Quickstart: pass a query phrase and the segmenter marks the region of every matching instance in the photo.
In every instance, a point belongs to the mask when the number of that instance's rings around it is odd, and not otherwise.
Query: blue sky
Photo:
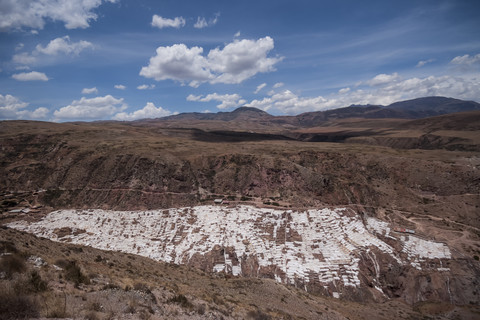
[[[465,1],[312,1],[261,1],[213,1],[51,0],[0,0],[0,119],[30,119],[52,121],[130,120],[159,117],[182,112],[207,112],[230,111],[242,105],[260,108],[272,114],[293,114],[343,107],[353,104],[388,104],[400,100],[436,95],[480,101],[480,1]]]

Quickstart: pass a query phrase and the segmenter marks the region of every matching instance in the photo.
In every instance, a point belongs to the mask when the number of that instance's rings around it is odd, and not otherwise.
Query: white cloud
[[[77,55],[85,49],[89,48],[93,48],[93,44],[87,41],[82,40],[78,42],[71,42],[69,36],[63,36],[65,37],[55,39],[50,41],[46,47],[42,47],[41,45],[36,45],[36,52],[48,55],[56,55],[60,53]]]
[[[211,26],[215,25],[218,21],[219,14],[216,14],[214,18],[210,19],[207,23],[207,20],[203,17],[199,17],[197,18],[197,22],[194,24],[194,28],[200,29]]]
[[[147,90],[154,89],[155,87],[155,85],[153,84],[150,85],[145,84],[137,86],[137,89],[140,90]]]
[[[0,119],[8,120],[19,119],[45,119],[50,111],[46,108],[42,107],[36,109],[32,111],[28,110],[25,110],[29,104],[20,100],[13,96],[8,94],[4,96],[0,94]]]
[[[274,88],[276,89],[277,88],[283,87],[284,85],[284,83],[280,82],[279,83],[275,83],[273,87]]]
[[[194,28],[200,29],[204,28],[208,26],[208,24],[205,18],[203,17],[198,17],[197,21],[194,25]]]
[[[114,120],[129,121],[140,119],[151,118],[158,118],[167,116],[172,114],[171,112],[161,107],[155,107],[154,103],[150,102],[147,102],[146,106],[143,108],[135,111],[131,113],[122,112],[116,114],[113,118]]]
[[[266,111],[273,110],[279,113],[288,114],[297,114],[310,111],[320,111],[337,108],[345,107],[355,104],[373,104],[388,105],[394,102],[409,99],[428,96],[444,96],[462,99],[480,101],[480,78],[477,76],[452,76],[448,75],[440,76],[430,76],[422,78],[415,77],[406,79],[403,79],[396,73],[392,75],[385,75],[377,76],[370,80],[361,83],[365,85],[357,90],[352,90],[349,88],[344,88],[336,92],[325,97],[321,96],[311,97],[302,97],[288,90],[278,93],[272,93],[271,97],[266,97],[260,100],[253,100],[245,106],[258,108]]]
[[[156,15],[152,16],[152,20],[151,24],[152,26],[160,28],[160,29],[169,27],[178,28],[185,26],[186,22],[184,18],[182,17],[176,17],[173,19],[164,18],[160,16]]]
[[[244,106],[251,107],[255,107],[266,111],[273,108],[287,114],[295,114],[307,111],[315,110],[320,105],[324,104],[326,101],[323,97],[305,98],[300,97],[289,90],[285,90],[285,91],[278,93],[273,94],[271,97],[264,98],[263,100],[254,100]]]
[[[158,47],[156,51],[156,56],[151,57],[148,66],[142,68],[139,74],[147,78],[152,78],[158,81],[169,79],[180,81],[191,81],[191,86],[196,86],[199,82],[203,82],[214,78],[213,76],[208,68],[208,61],[202,56],[203,48],[197,47],[188,48],[183,44],[176,44],[168,47]]]
[[[32,71],[27,73],[23,73],[13,74],[12,76],[15,80],[22,81],[47,81],[49,80],[45,73],[38,72],[34,71]]]
[[[466,55],[460,56],[458,56],[452,59],[451,62],[452,64],[470,66],[476,64],[480,64],[480,54],[474,55],[476,56],[471,56],[467,54]]]
[[[93,48],[93,44],[87,41],[82,40],[77,42],[71,42],[68,35],[63,37],[54,39],[49,42],[45,47],[39,44],[36,47],[31,53],[24,52],[15,54],[12,59],[14,63],[18,64],[29,65],[35,64],[38,60],[42,58],[41,55],[57,56],[60,52],[66,55],[79,55],[81,51],[89,48]]]
[[[98,89],[95,87],[91,88],[85,88],[82,90],[82,94],[96,94],[98,93]]]
[[[398,74],[399,73],[394,73],[390,75],[386,74],[380,74],[376,76],[372,79],[368,81],[367,82],[368,85],[373,86],[385,85],[386,84],[397,81],[401,78],[400,77]]]
[[[114,85],[114,88],[120,90],[125,90],[126,88],[126,86],[119,84],[118,85]]]
[[[268,53],[274,48],[273,38],[267,37],[256,40],[235,40],[231,43],[226,45],[223,49],[216,48],[210,51],[206,57],[202,55],[204,48],[196,47],[189,48],[182,44],[177,44],[167,47],[159,47],[156,51],[156,56],[150,58],[149,65],[141,68],[140,75],[148,78],[152,78],[158,81],[169,79],[184,82],[189,82],[190,86],[196,87],[203,82],[238,84],[260,72],[264,73],[274,71],[274,65],[284,59],[280,57],[271,58],[267,57]]]
[[[26,65],[29,65],[35,63],[37,60],[37,58],[29,54],[30,53],[22,52],[24,53],[15,54],[12,59],[14,63]]]
[[[268,58],[267,55],[274,47],[274,40],[268,36],[257,40],[234,40],[234,42],[227,45],[222,49],[217,48],[210,51],[208,55],[209,64],[211,70],[220,74],[211,83],[229,83],[233,84],[240,83],[260,72],[264,73],[274,71],[274,65],[282,60],[282,58]]]
[[[19,43],[15,48],[15,51],[21,51],[19,50],[23,49],[24,45],[23,43]]]
[[[127,107],[123,102],[123,98],[117,99],[110,95],[107,95],[103,97],[87,98],[83,97],[79,100],[75,100],[69,105],[53,112],[56,120],[91,120],[106,119],[121,111],[125,110]]]
[[[239,31],[234,34],[234,38],[237,38],[241,36],[241,32]]]
[[[255,91],[254,90],[254,94],[258,94],[267,84],[265,83],[261,83],[263,84],[258,85]]]
[[[205,96],[199,95],[200,96],[190,95],[186,97],[187,101],[195,101],[204,102],[217,101],[222,103],[216,106],[219,109],[224,109],[228,108],[235,107],[242,105],[246,102],[240,95],[236,94],[226,94],[222,95],[215,93],[209,94]]]
[[[427,64],[429,63],[433,63],[431,62],[435,61],[435,59],[430,59],[426,60],[422,60],[417,63],[416,67],[418,68],[422,67]]]
[[[74,1],[56,0],[43,0],[39,1],[21,0],[2,0],[0,14],[0,30],[19,29],[26,27],[36,29],[43,29],[47,19],[55,21],[62,21],[67,29],[85,28],[89,27],[90,21],[97,19],[97,14],[92,11],[107,1],[113,3],[117,0],[109,0],[105,1],[99,0],[78,0]]]

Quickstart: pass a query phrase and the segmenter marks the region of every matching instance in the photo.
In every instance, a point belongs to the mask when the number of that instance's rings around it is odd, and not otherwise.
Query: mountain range
[[[269,121],[300,126],[315,126],[331,120],[351,118],[383,119],[387,118],[404,119],[419,119],[453,113],[480,110],[480,104],[476,102],[443,97],[424,97],[411,100],[396,102],[387,106],[377,105],[352,105],[347,107],[323,111],[308,112],[293,116],[273,116],[262,110],[251,107],[240,107],[231,112],[205,113],[184,113],[161,118],[162,121],[190,121],[194,120],[223,121],[240,121],[244,120]]]

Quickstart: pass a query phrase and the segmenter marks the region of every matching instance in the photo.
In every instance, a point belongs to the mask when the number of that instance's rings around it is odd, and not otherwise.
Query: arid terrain
[[[358,106],[291,117],[276,117],[252,107],[218,114],[183,114],[160,119],[125,122],[55,123],[28,121],[0,121],[1,280],[4,318],[27,317],[141,318],[146,319],[198,318],[219,319],[476,319],[480,316],[480,112],[476,103],[444,98],[426,98],[387,106]]]

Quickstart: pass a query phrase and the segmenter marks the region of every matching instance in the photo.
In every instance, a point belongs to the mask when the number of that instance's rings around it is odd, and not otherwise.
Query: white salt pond
[[[146,211],[108,211],[96,209],[82,210],[61,210],[52,212],[40,221],[33,223],[18,220],[7,226],[54,240],[84,245],[106,250],[113,250],[145,256],[156,260],[187,265],[194,255],[205,255],[219,248],[225,248],[223,255],[212,267],[213,273],[222,271],[236,275],[253,272],[245,263],[246,257],[254,257],[258,262],[258,270],[273,266],[275,280],[285,283],[295,283],[296,279],[307,283],[313,281],[325,286],[332,283],[336,286],[340,283],[345,287],[356,287],[360,286],[359,271],[360,253],[365,252],[369,257],[373,257],[378,268],[375,255],[369,251],[374,248],[388,254],[400,264],[410,264],[418,269],[422,269],[422,263],[429,259],[451,259],[450,249],[444,244],[426,240],[410,235],[407,240],[397,239],[390,234],[390,227],[388,223],[369,217],[364,223],[358,214],[351,209],[341,208],[312,209],[303,211],[281,210],[241,206],[230,208],[219,206],[199,206]],[[402,242],[402,255],[395,250],[377,236]],[[71,228],[70,232],[58,235],[61,228]]]

